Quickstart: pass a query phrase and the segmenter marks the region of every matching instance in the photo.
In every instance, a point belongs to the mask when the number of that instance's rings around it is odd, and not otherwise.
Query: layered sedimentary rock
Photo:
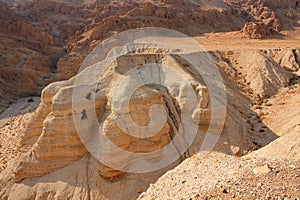
[[[243,36],[244,37],[252,39],[262,39],[268,35],[272,34],[273,32],[273,30],[262,22],[250,22],[246,24],[241,31]]]
[[[95,157],[104,162],[98,166],[100,175],[107,178],[112,178],[124,173],[120,169],[132,168],[131,164],[140,159],[134,155],[149,153],[143,159],[149,162],[154,159],[163,160],[163,156],[171,156],[164,151],[170,151],[174,158],[180,158],[191,144],[193,138],[197,133],[198,128],[210,126],[210,130],[215,133],[221,132],[223,128],[223,121],[225,117],[225,111],[210,102],[210,95],[206,86],[198,71],[187,61],[162,49],[154,49],[143,44],[135,44],[124,47],[126,54],[118,56],[115,61],[105,63],[106,69],[102,75],[98,75],[100,67],[96,63],[69,80],[51,84],[42,91],[42,101],[26,131],[22,143],[24,149],[29,149],[14,166],[15,181],[20,181],[24,179],[44,175],[50,172],[68,165],[84,156],[88,151]],[[162,148],[171,144],[171,148],[161,152]],[[212,116],[211,111],[213,105],[217,107]],[[112,143],[117,149],[111,147],[107,148],[108,143]],[[169,142],[175,138],[178,140],[173,144]],[[98,146],[93,141],[102,141]],[[133,52],[132,47],[138,48]],[[138,88],[131,88],[137,84]],[[204,59],[207,53],[203,52]]]
[[[0,28],[1,41],[0,50],[1,54],[0,61],[0,81],[1,83],[0,94],[6,93],[5,99],[13,95],[20,96],[37,95],[39,87],[44,87],[46,83],[45,78],[49,76],[54,69],[55,63],[62,54],[62,48],[58,47],[59,43],[49,34],[38,29],[13,13],[6,4],[0,1],[0,18],[1,18],[0,22],[1,30]],[[0,95],[3,98],[5,97]]]
[[[101,67],[87,65],[82,73],[68,80],[51,84],[42,91],[42,102],[27,127],[22,142],[24,154],[13,162],[0,176],[0,198],[24,199],[67,198],[87,199],[92,198],[116,198],[123,199],[132,198],[143,186],[148,187],[150,182],[139,185],[144,179],[153,182],[152,173],[139,176],[125,173],[136,160],[131,154],[156,152],[171,143],[178,133],[181,124],[186,125],[182,136],[182,144],[173,143],[174,151],[171,157],[181,155],[180,161],[187,156],[206,148],[200,148],[207,129],[218,132],[223,130],[215,150],[230,154],[240,155],[258,146],[257,141],[246,138],[262,130],[255,130],[257,124],[251,122],[252,118],[258,119],[249,109],[250,99],[243,93],[243,89],[261,97],[269,96],[277,92],[279,88],[288,84],[292,76],[291,72],[284,70],[295,71],[299,68],[299,54],[295,49],[279,50],[237,50],[213,53],[218,59],[221,71],[228,75],[225,81],[229,101],[226,105],[229,111],[226,116],[225,128],[221,120],[225,118],[224,110],[214,109],[210,98],[212,92],[190,62],[174,55],[185,44],[175,45],[175,53],[168,52],[163,49],[153,49],[140,46],[139,52],[132,52],[130,44],[126,48],[127,53],[116,58],[101,75],[97,76]],[[37,17],[35,25],[20,22],[13,25],[14,30],[23,29],[22,34],[26,32],[35,35],[36,26],[63,41],[75,34],[66,47],[68,55],[58,61],[58,79],[67,79],[75,75],[85,57],[103,38],[122,30],[139,27],[139,24],[171,27],[180,30],[184,30],[191,34],[216,30],[239,30],[245,21],[244,11],[229,7],[221,1],[204,1],[200,4],[186,4],[182,1],[163,1],[164,4],[147,3],[143,2],[139,4],[119,2],[106,7],[103,2],[98,2],[96,11],[92,15],[85,6],[72,10],[74,5],[43,1],[35,1],[33,5],[37,14],[29,17]],[[106,141],[128,153],[124,155],[112,148],[103,149],[101,159],[97,151],[90,151],[101,147],[94,142],[105,137]],[[189,145],[185,140],[191,136],[193,131],[189,127],[199,126],[200,143],[191,145],[181,156],[182,151]],[[48,42],[50,35],[43,32],[35,37],[41,44],[41,52],[48,48],[42,41]],[[163,158],[164,154],[159,152],[145,157],[146,161],[155,162]],[[145,84],[133,91],[131,83],[137,79]],[[92,16],[96,18],[88,19],[86,30],[74,31],[83,27],[84,19]],[[39,43],[24,42],[34,49],[40,48]],[[160,75],[155,82],[147,83],[149,77]],[[30,5],[21,13],[28,17],[30,9]],[[264,11],[255,20],[260,21],[259,17],[271,14]],[[125,175],[116,181],[106,181],[121,175]],[[263,137],[273,133],[269,130],[262,133]],[[50,18],[50,24],[40,22]],[[115,188],[123,189],[116,195]],[[253,8],[256,13],[261,13],[260,9]],[[0,77],[1,88],[5,81]],[[96,148],[91,148],[87,142],[92,143]],[[238,82],[231,82],[232,77],[236,78]],[[191,10],[191,16],[183,17]],[[186,115],[187,119],[183,120],[180,115]],[[235,26],[224,25],[224,21]],[[153,21],[146,20],[154,15]],[[43,11],[50,16],[42,16]],[[276,27],[276,19],[271,25]],[[195,99],[189,97],[195,93]],[[52,62],[57,58],[49,58]],[[166,171],[161,170],[159,176]],[[185,81],[177,77],[184,77]],[[241,82],[245,85],[235,84]],[[129,93],[131,98],[127,99]],[[76,12],[82,8],[81,12]]]
[[[266,26],[274,31],[280,31],[282,25],[281,25],[280,21],[277,16],[277,13],[272,10],[273,9],[269,7],[271,6],[266,6],[266,1],[262,0],[257,1],[249,0],[248,0],[242,6],[245,11],[250,14],[251,18],[249,20],[253,21],[253,17],[254,18],[256,22],[261,22]]]
[[[297,50],[293,49],[286,49],[286,50],[282,52],[283,57],[280,60],[280,65],[286,69],[292,71],[298,71],[300,67],[299,65],[299,61],[297,60],[299,53]]]
[[[191,64],[186,60],[179,56],[157,47],[153,49],[141,44],[133,54],[134,45],[128,45],[124,49],[125,54],[114,57],[112,52],[113,61],[108,65],[96,65],[97,59],[88,65],[81,73],[67,81],[52,83],[43,90],[41,103],[25,132],[22,143],[26,153],[10,164],[0,177],[1,197],[18,198],[22,197],[38,198],[58,196],[63,198],[73,196],[84,198],[88,195],[116,197],[111,187],[117,184],[123,189],[127,183],[133,188],[140,187],[129,181],[135,180],[139,175],[126,174],[118,169],[124,167],[125,171],[136,160],[130,154],[149,153],[160,149],[169,144],[178,134],[179,124],[188,124],[186,128],[199,125],[199,132],[196,138],[203,140],[209,123],[212,130],[223,130],[218,145],[213,149],[231,154],[240,155],[251,146],[247,137],[252,134],[248,121],[248,106],[251,102],[242,95],[235,84],[225,79],[229,101],[227,105],[228,111],[224,129],[220,120],[224,117],[224,110],[213,109],[212,103],[210,98],[211,92],[203,79]],[[257,50],[244,50],[244,56],[238,51],[219,52],[213,53],[218,59],[221,71],[227,72],[230,67],[239,79],[244,80],[246,86],[249,80],[254,93],[264,95],[270,94],[282,85],[287,84],[290,74],[271,58],[270,52]],[[122,154],[117,149],[107,148],[100,152],[104,156],[99,159],[99,152],[92,151],[100,147],[97,142],[100,134],[108,139],[111,143],[129,154]],[[199,151],[201,143],[192,144],[181,157],[185,157]],[[153,163],[163,158],[164,153],[159,152],[143,158]],[[124,189],[122,194],[128,197],[134,196],[137,192]],[[137,80],[141,81],[142,85],[134,90],[131,84]],[[183,135],[188,138],[193,131],[187,128]],[[141,175],[143,180],[150,180],[152,175]],[[271,85],[258,79],[275,81]],[[180,151],[188,143],[184,143],[177,146]],[[119,181],[106,181],[115,177],[120,177]],[[263,84],[255,91],[254,83]],[[94,149],[87,145],[89,141],[95,145]],[[176,150],[171,157],[180,155]],[[98,72],[104,67],[108,68],[102,73]],[[181,115],[186,115],[188,119],[182,120]],[[196,98],[192,99],[190,93],[195,94]],[[57,189],[58,185],[65,190]],[[165,171],[159,171],[160,176]],[[108,165],[97,160],[105,161]],[[116,168],[109,166],[116,164]],[[30,188],[26,185],[35,185]],[[148,81],[154,77],[154,81]],[[212,115],[214,111],[218,115]],[[232,78],[233,73],[229,73]]]
[[[283,23],[286,28],[292,24],[288,20],[292,17],[295,24],[299,16],[297,9],[299,5],[296,0],[286,1],[280,6],[277,1],[274,5],[267,1],[254,1],[250,0],[242,3],[231,0],[223,1],[161,1],[149,2],[137,1],[133,2],[103,1],[43,1],[20,1],[20,4],[7,6],[3,3],[3,20],[4,34],[2,38],[4,47],[1,51],[5,52],[3,60],[2,74],[6,74],[0,79],[1,89],[0,94],[7,92],[19,95],[34,95],[38,94],[37,90],[46,86],[49,82],[69,79],[77,73],[80,65],[89,52],[102,40],[116,33],[129,29],[139,28],[147,26],[166,27],[192,35],[198,35],[206,32],[219,31],[228,31],[241,30],[247,21],[249,22],[242,31],[246,37],[257,38],[263,38],[267,35],[280,30]],[[29,80],[26,87],[23,86],[21,77],[25,77]],[[13,36],[17,33],[23,37],[16,40]],[[68,54],[63,57],[63,44]],[[21,17],[15,17],[14,12]],[[56,72],[57,67],[58,75],[51,72]],[[13,81],[13,84],[4,83]],[[18,88],[15,92],[13,87]],[[6,48],[11,46],[15,48]],[[6,66],[15,66],[13,68]]]
[[[222,131],[222,120],[225,116],[223,110],[215,110],[217,118],[212,117],[209,91],[203,79],[187,61],[175,55],[165,53],[157,53],[163,50],[144,49],[143,44],[135,54],[127,54],[117,57],[115,61],[111,63],[101,76],[97,77],[99,66],[91,65],[70,80],[54,83],[45,88],[42,94],[42,101],[26,131],[22,143],[23,147],[29,150],[14,167],[15,181],[19,181],[26,178],[44,175],[56,169],[64,167],[79,159],[88,152],[95,153],[93,148],[87,150],[85,144],[94,139],[95,129],[101,129],[100,133],[116,146],[128,152],[135,153],[144,153],[157,151],[169,143],[173,139],[180,128],[180,124],[185,123],[191,127],[201,126],[204,130],[209,124],[211,130]],[[287,85],[292,75],[270,58],[265,52],[249,50],[246,55],[235,52],[222,52],[216,55],[221,60],[226,60],[226,56],[233,62],[239,63],[235,67],[237,72],[257,95],[262,97],[272,95],[281,87]],[[99,153],[106,156],[101,157],[105,163],[118,163],[117,168],[126,167],[133,159],[130,154],[125,157],[113,149],[107,149]],[[112,178],[124,173],[102,163],[98,166],[100,175],[107,178]],[[131,91],[132,83],[141,79],[144,84]],[[158,153],[148,159],[159,158],[162,154]],[[184,121],[180,115],[189,115],[188,120]],[[190,93],[196,93],[196,99],[190,99]],[[178,79],[178,74],[186,80]],[[147,81],[154,77],[154,82]],[[127,51],[132,48],[129,44]],[[161,113],[160,108],[166,112]],[[229,125],[231,119],[227,119]],[[127,99],[128,95],[132,98]],[[151,107],[154,105],[159,108]]]
[[[238,10],[229,6],[225,2],[215,1],[209,2],[175,1],[168,1],[146,2],[141,1],[133,2],[115,2],[109,5],[99,1],[96,8],[92,11],[94,15],[92,19],[85,28],[84,32],[78,32],[75,36],[71,37],[66,45],[67,55],[59,60],[58,65],[58,69],[57,80],[64,80],[70,78],[76,74],[82,62],[87,54],[102,40],[116,33],[131,29],[135,29],[145,27],[160,27],[173,29],[191,35],[199,35],[199,33],[215,31],[223,31],[240,30],[246,21],[240,14]],[[185,13],[191,13],[188,15]]]

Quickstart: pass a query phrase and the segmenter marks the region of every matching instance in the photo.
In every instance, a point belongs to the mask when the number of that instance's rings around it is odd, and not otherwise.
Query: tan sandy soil
[[[269,99],[266,99],[260,108],[256,109],[259,113],[263,114],[263,123],[267,126],[271,128],[274,132],[281,136],[290,132],[297,126],[300,126],[300,110],[298,109],[300,106],[300,83],[296,84],[283,89],[276,95],[275,95]]]
[[[281,48],[293,48],[300,49],[300,39],[299,34],[300,32],[300,28],[295,28],[295,30],[289,31],[285,31],[281,32],[282,35],[278,34],[269,36],[265,39],[261,40],[257,39],[251,39],[243,38],[241,32],[234,32],[212,33],[208,33],[203,36],[195,37],[195,40],[207,50],[209,51],[218,50],[222,51],[223,50],[247,49],[258,49]],[[282,34],[289,34],[287,36]]]
[[[0,172],[5,169],[10,160],[11,160],[17,156],[19,152],[19,143],[21,139],[24,132],[26,126],[34,111],[40,102],[40,98],[36,97],[31,98],[26,98],[18,100],[15,104],[12,105],[0,115]]]
[[[140,195],[139,199],[180,199],[184,200],[191,199],[271,199],[298,200],[300,197],[300,139],[300,100],[299,83],[283,89],[280,92],[264,102],[257,111],[258,113],[267,110],[268,114],[264,115],[263,123],[271,129],[281,137],[261,149],[241,158],[213,152],[204,157],[200,153],[186,160],[179,166],[165,174],[144,193]]]
[[[273,199],[296,200],[300,198],[300,140],[300,86],[299,81],[295,81],[292,85],[282,89],[275,95],[268,99],[265,99],[261,105],[255,105],[253,108],[262,119],[262,123],[280,137],[274,141],[262,148],[241,158],[213,152],[204,157],[198,154],[186,160],[179,166],[165,174],[144,193],[140,195],[139,199],[198,199]],[[257,138],[263,139],[266,133],[262,132]]]

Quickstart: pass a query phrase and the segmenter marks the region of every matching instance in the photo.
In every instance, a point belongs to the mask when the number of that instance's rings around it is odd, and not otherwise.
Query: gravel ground
[[[150,185],[149,189],[140,195],[139,199],[176,199],[180,200],[201,199],[291,199],[296,200],[300,199],[300,162],[293,161],[273,160],[242,158],[226,155],[214,152],[204,158],[198,155],[190,158],[174,169],[168,172],[164,175],[154,184]]]

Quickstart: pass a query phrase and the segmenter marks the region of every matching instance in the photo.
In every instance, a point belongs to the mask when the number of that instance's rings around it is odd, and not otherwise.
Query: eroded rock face
[[[18,182],[24,179],[44,175],[57,169],[67,166],[83,157],[87,152],[84,140],[88,141],[93,139],[95,126],[98,122],[103,135],[116,146],[126,151],[134,153],[144,153],[151,152],[161,149],[173,139],[181,123],[197,126],[201,129],[206,129],[209,124],[217,130],[222,129],[219,119],[211,118],[211,105],[209,91],[203,80],[191,65],[183,59],[171,54],[157,52],[150,49],[147,54],[122,55],[112,62],[101,77],[93,76],[97,71],[94,65],[87,68],[79,74],[69,80],[51,84],[43,90],[42,101],[33,118],[26,129],[22,144],[25,149],[29,149],[27,153],[15,163],[13,169],[15,176],[14,181]],[[236,70],[255,93],[261,97],[272,95],[281,87],[288,83],[291,75],[263,52],[248,49],[248,53],[227,52],[229,58],[238,62]],[[119,156],[114,149],[107,149],[102,152],[104,161],[111,163],[117,163],[124,167],[135,160],[130,157]],[[130,94],[131,82],[141,78],[145,81],[154,74],[160,74],[157,83],[163,83],[164,86],[151,83],[138,88],[132,93],[130,101],[127,102],[126,97]],[[99,163],[99,173],[102,177],[112,178],[125,173]],[[140,138],[141,134],[147,133],[147,129],[142,129],[132,124],[132,121],[141,126],[145,126],[158,133],[150,137]],[[166,111],[166,115],[160,114],[153,118],[153,112],[158,114],[160,110],[151,110],[153,105],[159,105]],[[79,92],[82,98],[74,99],[74,90]],[[184,121],[179,117],[183,114],[189,116],[189,120]],[[196,93],[196,99],[188,99],[189,93]],[[156,67],[148,64],[158,63],[162,64],[162,68]],[[157,153],[149,159],[160,158],[161,154]],[[178,74],[185,78],[188,82],[178,79]],[[217,111],[222,119],[222,111]],[[96,115],[96,121],[90,120]],[[159,122],[164,122],[162,126],[158,126]],[[83,130],[84,135],[77,135]],[[229,125],[224,129],[230,131]],[[121,90],[113,89],[121,86]],[[80,131],[80,123],[84,128]],[[226,52],[219,55],[226,56]],[[232,123],[228,118],[228,124]],[[138,76],[131,71],[137,72]]]
[[[287,50],[283,52],[283,56],[280,61],[280,65],[284,67],[286,69],[292,71],[298,71],[299,69],[299,65],[297,59],[296,50],[288,49]]]
[[[33,1],[25,1],[21,2],[15,6],[12,7],[17,11],[19,15],[23,16],[26,20],[35,22],[35,26],[36,26],[41,30],[46,32],[63,42],[65,42],[71,37],[76,34],[77,31],[81,31],[86,24],[87,19],[94,15],[91,8],[95,5],[90,6],[80,2],[57,1],[39,0]]]
[[[22,96],[40,94],[36,91],[44,88],[49,82],[69,79],[77,73],[80,65],[88,53],[102,40],[117,32],[146,26],[165,27],[171,28],[195,36],[206,32],[219,31],[230,31],[241,30],[247,21],[252,22],[243,29],[244,36],[254,38],[263,38],[270,33],[280,31],[282,26],[289,29],[298,20],[299,16],[297,0],[289,1],[273,1],[264,0],[256,1],[250,0],[239,2],[234,0],[218,1],[154,1],[150,2],[136,1],[132,2],[108,1],[51,1],[38,0],[34,1],[8,1],[9,7],[1,2],[1,18],[4,19],[1,23],[3,34],[1,38],[3,43],[0,50],[3,54],[2,62],[0,83],[1,87],[0,96],[4,96],[5,92]],[[59,58],[63,56],[63,44],[68,54],[56,62]],[[23,76],[28,80],[25,88],[23,82]],[[57,75],[52,74],[56,67],[58,71]],[[4,82],[14,82],[14,84],[8,84]],[[20,2],[14,6],[14,2]],[[17,13],[18,17],[13,12]]]
[[[0,29],[1,38],[0,53],[1,51],[0,63],[0,97],[4,98],[8,98],[12,96],[20,96],[37,95],[39,87],[44,87],[46,84],[45,78],[49,76],[54,68],[56,62],[62,53],[62,48],[59,47],[59,42],[54,39],[51,35],[34,27],[31,23],[25,22],[24,20],[13,13],[6,4],[0,1],[0,14],[1,22],[0,20],[1,31]],[[1,94],[6,93],[5,97],[1,95]]]
[[[280,21],[278,18],[277,13],[272,10],[272,7],[267,5],[268,4],[266,1],[262,0],[255,1],[253,0],[246,0],[242,7],[248,13],[249,13],[252,18],[253,19],[249,18],[250,21],[254,22],[253,20],[255,20],[255,22],[262,22],[265,25],[274,31],[280,31],[281,27],[282,26]]]
[[[265,4],[273,9],[280,8],[299,8],[300,4],[299,6],[299,1],[297,0],[273,0],[275,1],[268,0],[264,0],[264,2]]]
[[[84,146],[84,141],[93,141],[98,139],[95,135],[94,127],[102,130],[101,134],[117,147],[135,154],[155,151],[170,143],[176,134],[180,123],[187,124],[187,128],[193,126],[199,126],[199,142],[192,145],[182,157],[198,152],[209,123],[217,130],[222,128],[218,118],[211,118],[213,112],[218,112],[218,117],[223,118],[224,111],[212,110],[210,97],[211,93],[201,77],[188,62],[180,57],[161,50],[146,49],[142,46],[134,55],[128,53],[118,57],[108,67],[101,76],[92,76],[98,73],[99,66],[91,65],[70,80],[53,83],[44,89],[42,93],[42,101],[26,130],[22,143],[25,153],[19,158],[11,163],[0,176],[0,197],[18,198],[23,196],[28,198],[57,196],[67,197],[71,194],[83,198],[87,195],[92,195],[98,198],[103,196],[116,197],[111,187],[118,183],[123,188],[125,184],[130,184],[132,188],[139,188],[131,181],[138,178],[155,181],[149,177],[154,174],[137,175],[127,174],[90,157],[98,157]],[[226,61],[229,68],[236,73],[239,79],[244,79],[246,86],[249,81],[250,86],[256,94],[266,95],[270,94],[289,81],[290,73],[269,57],[269,53],[257,50],[244,50],[244,52],[234,51],[215,53],[220,63]],[[249,100],[242,96],[235,84],[225,79],[230,100],[227,105],[230,110],[226,117],[226,125],[215,150],[238,155],[243,154],[243,150],[249,148],[246,132],[253,133],[247,121]],[[130,154],[125,156],[114,149],[105,149],[101,152],[105,161],[125,168],[136,160]],[[158,74],[156,82],[145,84],[132,92],[127,111],[126,98],[130,92],[132,80],[141,79],[147,83],[148,78]],[[163,157],[164,153],[157,153],[145,158],[146,160],[155,161]],[[150,130],[155,130],[155,135],[151,136],[149,132],[138,127],[148,125]],[[134,196],[137,192],[124,189],[128,198]],[[104,179],[112,179],[120,176],[120,182],[110,182]],[[158,110],[152,105],[157,105],[166,111],[165,115]],[[189,117],[184,122],[179,116],[183,114]],[[196,99],[189,98],[189,93],[196,93]],[[60,186],[64,191],[57,188],[56,182],[64,182]],[[74,99],[74,90],[79,92],[78,97]],[[166,171],[162,170],[153,177],[157,177]],[[137,137],[145,134],[152,137],[141,138]],[[187,130],[184,135],[188,137],[191,131]],[[45,184],[45,180],[54,181]],[[139,125],[134,127],[132,121]],[[275,81],[270,83],[261,80]],[[226,67],[220,67],[226,72]],[[98,122],[102,126],[95,126]],[[174,164],[178,164],[180,157]],[[80,185],[80,189],[73,186]],[[239,63],[231,66],[230,63]],[[30,188],[26,185],[35,185]],[[184,77],[185,81],[178,77]],[[179,155],[175,151],[174,156]]]
[[[263,22],[250,22],[246,24],[241,31],[244,37],[252,39],[261,39],[273,33],[273,31],[270,27],[266,26]]]
[[[238,15],[237,11],[223,2],[217,1],[191,2],[193,1],[160,1],[144,2],[144,1],[107,3],[99,0],[96,7],[91,6],[91,12],[95,14],[85,27],[85,30],[74,35],[69,39],[66,45],[67,55],[58,61],[58,71],[57,80],[63,80],[68,79],[75,75],[85,57],[99,42],[115,33],[121,32],[130,29],[135,29],[145,27],[166,27],[186,34],[197,35],[202,32],[221,31],[240,30],[246,21],[242,17]],[[185,13],[191,13],[188,15]]]
[[[178,197],[201,199],[209,198],[217,196],[224,198],[228,198],[228,193],[237,197],[235,198],[249,198],[256,194],[257,197],[266,196],[269,190],[263,188],[274,188],[272,197],[279,197],[285,194],[296,198],[300,193],[297,189],[299,184],[297,177],[295,180],[295,174],[299,174],[300,143],[299,109],[300,100],[299,86],[293,89],[287,89],[279,93],[271,99],[271,103],[267,107],[270,112],[267,116],[268,121],[262,121],[277,134],[281,136],[270,144],[243,157],[239,158],[213,152],[203,158],[200,152],[192,157],[187,159],[174,169],[169,171],[159,178],[156,183],[150,186],[146,192],[142,193],[138,199],[164,199]],[[289,190],[284,190],[278,185],[284,185],[285,189],[290,188]],[[280,105],[278,101],[286,103]],[[254,185],[248,187],[249,182]],[[219,172],[225,169],[224,173]],[[214,170],[219,169],[220,171]]]
[[[159,150],[170,143],[175,151],[169,157],[176,157],[175,162],[169,166],[173,167],[187,155],[180,155],[174,147],[182,148],[186,145],[183,139],[183,144],[179,145],[170,141],[179,134],[189,138],[189,127],[198,127],[201,120],[200,130],[205,128],[210,123],[211,109],[210,95],[203,81],[191,65],[162,49],[138,49],[133,56],[129,53],[117,57],[115,61],[111,63],[101,76],[92,76],[100,69],[92,65],[70,80],[52,83],[43,90],[41,102],[26,130],[22,142],[24,154],[7,167],[0,177],[1,198],[39,198],[55,196],[64,198],[72,196],[76,198],[83,198],[90,195],[96,198],[131,198],[137,195],[136,191],[146,187],[165,171],[165,169],[145,174],[127,174],[95,159],[98,155],[93,152],[89,152],[83,142],[87,140],[92,142],[98,139],[95,135],[101,134],[107,138],[110,143],[130,154],[122,154],[111,148],[105,148],[101,151],[104,161],[110,164],[117,164],[126,167],[136,161],[132,154],[154,152],[154,154],[142,157],[150,162],[156,162],[162,159],[165,153]],[[59,179],[63,183],[58,186],[62,189],[45,194],[44,184],[39,183],[45,179],[55,182]],[[146,81],[153,76],[156,80],[152,83],[144,84],[131,92],[131,86],[139,77]],[[116,195],[112,185],[118,185],[122,188],[122,193]],[[215,129],[222,128],[222,124],[217,121],[212,124]],[[123,175],[118,182],[111,182],[104,179],[111,179]],[[178,133],[181,124],[186,125],[186,132]],[[101,125],[96,127],[103,132],[94,132],[95,122]],[[56,185],[50,183],[46,185],[53,189]],[[224,117],[224,110],[219,110],[220,116]],[[195,93],[195,99],[191,98],[189,93]],[[34,187],[22,187],[28,184],[34,184]],[[181,114],[189,116],[182,119]],[[74,174],[69,176],[66,172]],[[74,99],[74,95],[80,97]],[[96,120],[92,120],[94,114]]]
[[[143,159],[161,159],[164,153],[158,151],[169,143],[176,135],[183,134],[179,137],[188,137],[191,128],[206,127],[212,122],[212,130],[222,130],[222,120],[211,118],[211,104],[208,90],[201,77],[193,67],[185,61],[167,53],[154,53],[162,50],[140,49],[134,54],[123,55],[117,58],[100,77],[94,76],[95,70],[93,65],[87,68],[79,74],[67,81],[58,82],[51,84],[43,90],[42,101],[26,131],[22,143],[23,147],[30,150],[14,165],[15,182],[25,179],[44,175],[50,172],[68,165],[84,156],[87,152],[86,142],[96,140],[94,130],[97,126],[101,131],[97,137],[105,136],[108,142],[129,153],[124,156],[112,148],[105,149],[100,151],[104,164],[99,164],[99,174],[106,178],[113,178],[125,173],[105,165],[104,163],[116,164],[125,168],[135,161],[133,154],[158,152]],[[140,86],[130,93],[131,86],[140,80],[146,81],[158,74],[155,82]],[[217,117],[224,118],[224,110],[215,110],[221,114]],[[178,147],[175,143],[173,149],[180,148],[189,144],[182,144]],[[194,99],[190,99],[190,93],[195,94]],[[186,115],[188,119],[182,119],[180,115]],[[73,99],[77,95],[83,97]],[[97,120],[92,120],[95,114]],[[142,54],[144,50],[148,54]],[[81,79],[85,81],[77,83]],[[176,150],[175,154],[181,154]],[[165,110],[162,114],[160,109]],[[91,105],[91,101],[96,103]]]

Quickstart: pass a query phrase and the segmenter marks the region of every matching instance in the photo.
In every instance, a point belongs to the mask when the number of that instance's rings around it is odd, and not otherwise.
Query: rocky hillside
[[[291,199],[300,198],[299,156],[300,90],[299,80],[300,56],[299,28],[300,10],[298,0],[244,0],[209,0],[113,1],[66,1],[42,0],[1,2],[0,15],[0,49],[3,53],[0,57],[0,97],[7,100],[26,96],[8,109],[0,110],[0,199],[216,199],[275,199],[280,198]],[[170,28],[192,37],[188,38],[178,33],[156,27]],[[38,95],[41,89],[41,99],[27,96]],[[137,29],[150,26],[155,28]]]
[[[260,199],[296,199],[300,197],[300,153],[300,143],[299,139],[300,133],[300,120],[299,116],[300,112],[299,106],[300,100],[300,84],[299,81],[297,85],[283,89],[280,93],[265,101],[260,107],[265,113],[261,118],[264,124],[280,137],[268,145],[260,149],[242,157],[235,157],[213,152],[205,156],[199,153],[190,158],[186,159],[183,163],[174,169],[169,171],[165,174],[144,193],[137,199],[166,199],[170,198],[181,199]],[[253,136],[258,135],[257,141],[262,141],[266,134],[263,130],[257,133],[253,132]]]
[[[55,68],[58,58],[62,56],[63,49],[60,47],[60,43],[48,33],[40,30],[24,20],[13,12],[2,2],[0,2],[1,6],[0,7],[0,27],[1,41],[0,49],[1,53],[0,72],[0,95],[1,99],[5,97],[6,98],[14,96],[22,96],[37,95],[39,87],[45,87],[44,79],[50,75]]]
[[[0,175],[1,198],[33,198],[70,198],[81,199],[98,198],[109,199],[134,198],[149,187],[150,183],[157,182],[139,197],[143,199],[159,198],[164,199],[171,196],[188,198],[217,197],[221,195],[225,197],[246,198],[250,196],[247,187],[258,197],[268,195],[270,191],[277,195],[297,196],[297,171],[299,164],[291,160],[299,160],[298,137],[299,110],[292,107],[298,105],[299,99],[298,85],[288,87],[280,93],[277,92],[288,85],[296,70],[288,68],[276,59],[280,57],[280,61],[289,53],[288,49],[272,54],[275,49],[248,49],[241,51],[213,51],[210,55],[215,57],[226,86],[227,104],[227,113],[224,128],[214,149],[215,153],[203,156],[198,152],[204,138],[208,123],[213,122],[213,127],[218,128],[218,118],[209,120],[209,116],[217,111],[209,110],[211,102],[207,100],[207,90],[202,78],[195,76],[196,70],[178,57],[166,53],[160,54],[154,51],[148,52],[151,42],[149,46],[137,45],[139,54],[120,56],[116,62],[106,65],[107,69],[100,79],[95,72],[98,66],[92,65],[76,76],[66,81],[52,83],[42,91],[42,101],[23,131],[18,144],[18,158],[11,162]],[[125,173],[102,164],[96,158],[95,149],[86,149],[76,124],[86,122],[89,130],[93,129],[93,110],[94,108],[104,135],[113,143],[119,147],[133,153],[152,152],[169,143],[178,128],[178,115],[183,112],[191,116],[191,121],[184,121],[191,127],[195,121],[195,115],[199,110],[200,124],[198,134],[186,153],[171,165],[158,171],[144,174]],[[165,87],[152,86],[142,87],[134,93],[130,101],[129,111],[117,109],[126,102],[125,93],[118,91],[117,102],[113,101],[112,96],[120,81],[127,92],[134,76],[127,71],[131,69],[130,62],[135,66],[145,65],[154,61],[172,67],[161,71],[166,78]],[[121,129],[115,122],[115,118],[130,114],[135,122],[141,125],[146,125],[149,113],[145,112],[154,104],[163,106],[168,112],[167,120],[159,133],[152,137],[143,139],[128,135],[123,130],[129,130],[131,134],[139,134],[138,130],[126,122],[127,129]],[[192,110],[184,103],[186,98],[181,88],[188,91],[188,87],[175,76],[177,70],[194,85],[193,89],[197,94],[199,108]],[[119,167],[134,163],[134,158],[118,156],[118,151],[109,149],[99,155],[108,155],[104,161]],[[285,191],[276,188],[278,177],[274,174],[277,170],[279,174],[289,173],[290,176],[278,179],[283,182],[291,180]],[[257,181],[262,181],[261,189],[256,188],[257,184],[240,187],[236,186],[249,181],[255,175]],[[72,110],[72,92],[74,88],[81,96],[76,103],[76,112]],[[145,78],[154,73],[145,68],[138,68],[141,75]],[[8,126],[14,126],[14,120],[11,124],[5,125],[1,131],[9,130]],[[94,141],[94,136],[87,134],[84,139]],[[113,186],[121,187],[119,194],[115,194]],[[148,159],[160,158],[161,154],[154,154]],[[160,121],[164,121],[162,115],[158,115],[156,124]],[[185,159],[189,158],[173,170],[168,171]],[[282,165],[284,159],[288,159],[290,164]],[[95,100],[95,107],[89,105],[91,100]],[[263,99],[278,94],[267,101]],[[283,105],[287,113],[281,113]],[[278,101],[287,102],[284,104],[275,103]],[[270,156],[279,160],[269,160]],[[266,179],[266,175],[271,175],[271,179]],[[290,119],[288,124],[283,118]],[[88,75],[89,79],[81,78]],[[78,80],[85,81],[77,84]],[[218,109],[219,117],[222,113]],[[261,150],[254,151],[264,146]],[[155,125],[151,129],[156,130]],[[297,55],[293,54],[295,60]],[[170,184],[171,188],[165,186]]]
[[[130,29],[150,26],[170,28],[192,36],[197,36],[210,32],[225,32],[242,30],[244,36],[252,38],[262,38],[268,35],[297,26],[297,21],[299,17],[299,6],[296,0],[271,3],[267,1],[240,1],[236,0],[216,1],[170,1],[164,0],[147,2],[141,1],[65,1],[36,0],[32,1],[7,1],[9,8],[2,3],[3,14],[1,18],[4,35],[1,40],[5,48],[11,46],[18,47],[13,50],[3,49],[2,60],[3,66],[19,65],[22,69],[9,67],[3,74],[9,74],[2,80],[11,84],[4,84],[3,88],[16,95],[31,95],[37,93],[37,88],[32,86],[26,88],[18,87],[18,77],[23,68],[27,68],[25,57],[35,51],[30,60],[35,62],[36,68],[41,68],[35,77],[28,78],[32,85],[44,87],[49,82],[56,80],[65,80],[75,75],[86,55],[102,40],[118,32]],[[31,39],[13,39],[16,34],[20,37]],[[4,24],[6,23],[15,24],[13,28]],[[22,88],[22,92],[17,89],[13,90],[9,87]],[[68,54],[63,56],[62,47]],[[50,73],[55,72],[57,67],[58,72],[55,76]],[[19,57],[10,58],[9,54]],[[8,44],[12,38],[14,44]],[[24,52],[24,46],[28,51]],[[29,73],[27,69],[25,76]],[[10,81],[12,78],[17,81]],[[47,79],[46,82],[40,79]]]

